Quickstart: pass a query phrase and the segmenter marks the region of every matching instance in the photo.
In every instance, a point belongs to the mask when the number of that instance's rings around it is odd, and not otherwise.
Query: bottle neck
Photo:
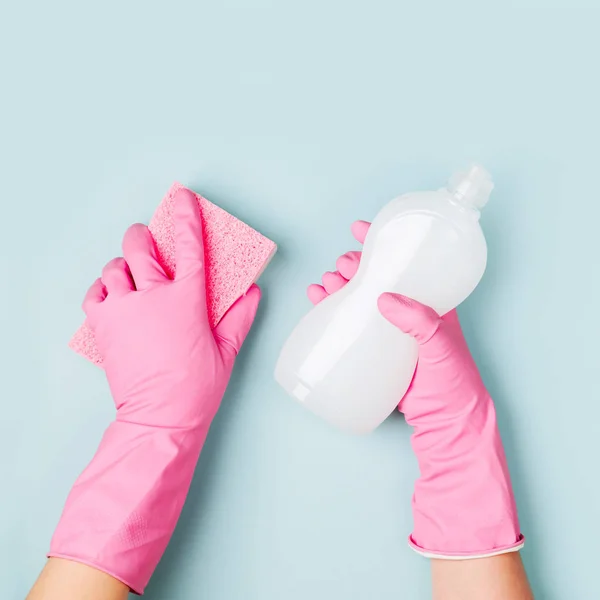
[[[466,199],[462,196],[445,189],[444,191],[448,194],[448,201],[455,207],[463,213],[467,214],[475,220],[479,220],[481,215],[481,209],[465,200]]]
[[[450,179],[447,189],[455,204],[463,207],[467,210],[473,210],[479,213],[480,209],[487,203],[490,194],[494,186],[493,182],[488,172],[482,167],[478,165],[472,165],[468,170],[455,173]]]

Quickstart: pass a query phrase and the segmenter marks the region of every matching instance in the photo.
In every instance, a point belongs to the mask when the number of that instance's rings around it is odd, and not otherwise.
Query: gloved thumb
[[[224,354],[230,354],[234,359],[239,351],[252,325],[257,311],[261,296],[260,288],[254,283],[245,295],[240,297],[229,309],[214,329],[213,331],[216,340],[221,349]]]
[[[391,323],[407,334],[411,335],[421,345],[429,341],[437,331],[442,321],[438,314],[431,308],[407,297],[399,294],[385,292],[378,299],[378,307],[381,314]]]

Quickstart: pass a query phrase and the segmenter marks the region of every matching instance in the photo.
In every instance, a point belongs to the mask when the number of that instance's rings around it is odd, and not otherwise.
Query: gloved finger
[[[205,260],[203,238],[203,224],[197,199],[194,193],[182,187],[175,196],[174,216],[176,260],[176,279],[186,277],[192,274],[202,273],[202,285],[204,285],[204,266]]]
[[[84,298],[82,305],[83,311],[89,319],[91,313],[95,307],[102,303],[107,298],[107,291],[105,286],[99,277],[91,286],[88,290]]]
[[[384,293],[378,299],[378,308],[382,315],[391,323],[407,334],[411,335],[419,344],[422,349],[431,340],[438,330],[442,321],[438,314],[431,308],[400,294],[390,293]]]
[[[311,284],[307,289],[307,295],[310,301],[315,305],[319,303],[329,295],[322,285],[315,284]]]
[[[334,293],[344,287],[349,281],[338,272],[326,272],[322,277],[322,281],[323,287],[328,294]]]
[[[241,297],[233,304],[222,318],[213,331],[216,340],[225,359],[233,361],[240,349],[251,327],[255,317],[261,297],[261,289],[254,283],[245,295]]]
[[[336,262],[336,267],[339,273],[349,281],[356,273],[359,267],[362,253],[358,251],[350,251],[339,257]]]
[[[161,266],[158,260],[156,248],[154,241],[148,229],[145,225],[137,223],[131,226],[126,232],[122,242],[123,256],[129,267],[135,286],[136,290],[144,290],[155,284],[162,284],[169,280],[164,270]]]
[[[112,295],[124,295],[135,290],[135,288],[129,268],[124,258],[120,257],[111,260],[103,269],[101,279],[108,293]]]
[[[360,220],[356,220],[351,226],[351,230],[354,237],[359,243],[363,244],[364,242],[371,223],[366,221]]]

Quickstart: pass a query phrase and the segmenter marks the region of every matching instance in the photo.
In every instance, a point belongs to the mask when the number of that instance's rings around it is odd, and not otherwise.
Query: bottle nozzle
[[[447,188],[450,193],[457,202],[462,205],[470,208],[479,209],[485,206],[493,189],[494,184],[489,173],[480,165],[474,164],[465,171],[456,172],[450,179]]]

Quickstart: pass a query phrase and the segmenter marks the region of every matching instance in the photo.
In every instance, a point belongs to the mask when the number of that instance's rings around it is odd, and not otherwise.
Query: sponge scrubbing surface
[[[276,251],[276,244],[246,224],[196,193],[203,222],[207,300],[209,323],[214,327],[229,308],[240,296],[244,294],[260,275]],[[184,186],[175,182],[157,209],[149,224],[149,229],[155,241],[159,260],[169,276],[173,277],[176,270],[173,214],[175,194]],[[93,331],[85,322],[70,340],[69,347],[97,365],[102,365],[102,357],[97,348]]]

